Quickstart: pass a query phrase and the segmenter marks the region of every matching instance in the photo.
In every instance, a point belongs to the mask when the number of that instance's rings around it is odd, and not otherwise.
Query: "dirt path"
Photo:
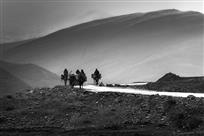
[[[115,92],[130,93],[136,94],[151,95],[156,95],[156,94],[168,96],[179,97],[186,97],[190,95],[192,95],[198,97],[204,97],[204,93],[190,93],[174,92],[166,92],[154,91],[146,90],[138,89],[128,88],[112,87],[102,87],[91,85],[87,85],[83,87],[85,88],[83,89],[86,89],[93,92]]]

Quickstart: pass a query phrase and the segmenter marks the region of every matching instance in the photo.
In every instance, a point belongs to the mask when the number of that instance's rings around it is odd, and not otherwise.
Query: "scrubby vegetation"
[[[113,131],[131,130],[131,135],[133,130],[140,134],[140,132],[147,136],[147,134],[153,134],[158,135],[156,132],[163,133],[159,135],[173,135],[190,132],[202,132],[204,129],[204,99],[191,96],[186,98],[182,98],[154,95],[150,96],[131,94],[113,92],[99,93],[89,92],[83,89],[72,89],[68,87],[58,86],[52,89],[48,88],[44,88],[32,90],[23,93],[19,93],[15,96],[9,97],[2,97],[0,100],[0,130],[2,130],[1,134],[7,130],[11,130],[15,129],[22,130],[28,129],[35,130],[39,130],[49,128],[55,129],[69,133],[75,130],[109,130]]]

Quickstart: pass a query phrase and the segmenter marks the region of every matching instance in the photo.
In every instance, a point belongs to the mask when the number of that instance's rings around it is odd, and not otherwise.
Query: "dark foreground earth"
[[[191,96],[184,98],[172,97],[155,95],[149,96],[144,95],[109,92],[97,93],[91,92],[81,89],[71,89],[67,87],[58,86],[52,89],[48,88],[45,88],[30,90],[14,95],[8,95],[0,98],[0,135],[5,136],[28,136],[32,135],[37,136],[45,136],[49,135],[54,136],[132,136],[204,136],[204,99]]]
[[[203,131],[197,132],[173,132],[168,130],[162,129],[158,129],[156,130],[152,128],[135,129],[115,130],[103,130],[97,129],[99,130],[92,129],[78,130],[74,130],[68,131],[58,128],[37,128],[33,129],[24,129],[18,130],[14,129],[6,130],[2,130],[0,133],[3,136],[203,136],[204,132]]]

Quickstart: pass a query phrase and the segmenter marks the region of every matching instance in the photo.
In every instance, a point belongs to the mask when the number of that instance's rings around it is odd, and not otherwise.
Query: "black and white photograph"
[[[204,136],[204,0],[199,0],[0,0],[0,136]]]

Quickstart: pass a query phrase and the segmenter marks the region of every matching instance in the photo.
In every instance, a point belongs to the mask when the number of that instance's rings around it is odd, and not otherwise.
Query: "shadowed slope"
[[[15,77],[6,71],[1,68],[0,69],[0,95],[12,94],[16,92],[18,92],[22,90],[31,88],[31,87],[21,80]]]
[[[59,77],[55,74],[46,70],[46,69],[40,67],[36,65],[30,64],[18,64],[10,63],[2,61],[0,61],[0,68],[8,72],[14,76],[18,78],[27,84],[32,87],[52,87],[58,84],[59,84]]]

